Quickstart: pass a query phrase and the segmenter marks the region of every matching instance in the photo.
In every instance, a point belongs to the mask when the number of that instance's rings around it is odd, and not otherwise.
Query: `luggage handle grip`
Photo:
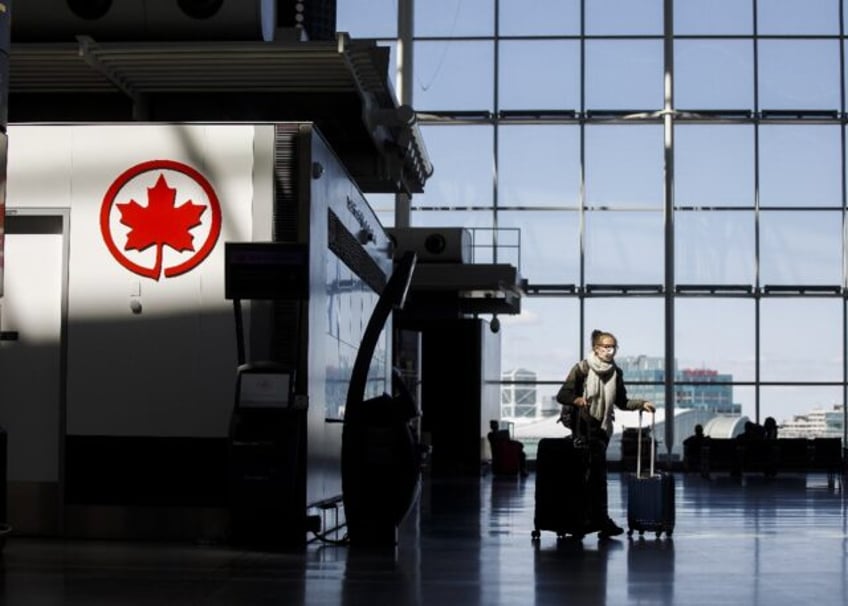
[[[641,447],[642,439],[642,411],[640,408],[638,415],[637,445],[636,470],[636,477],[639,478],[641,477],[641,467],[642,445]]]
[[[636,477],[640,478],[642,474],[641,473],[642,461],[641,463],[642,449],[642,420],[643,410],[640,408],[638,417],[639,421],[637,435],[637,464]],[[651,435],[650,458],[650,465],[649,469],[651,478],[655,475],[655,412],[651,411]]]

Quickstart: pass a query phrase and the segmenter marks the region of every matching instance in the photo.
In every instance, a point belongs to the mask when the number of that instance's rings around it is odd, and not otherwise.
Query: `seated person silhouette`
[[[741,448],[737,448],[737,457],[731,472],[731,477],[741,477],[743,469],[754,469],[767,464],[768,452],[764,447],[765,431],[764,427],[755,422],[749,420],[745,423],[743,432],[735,437],[739,444],[740,442]]]
[[[743,432],[735,437],[740,440],[756,440],[765,438],[765,430],[762,426],[752,421],[746,421]]]
[[[765,476],[771,478],[775,477],[777,473],[779,454],[777,443],[773,441],[778,439],[778,427],[774,417],[769,416],[764,420],[763,427],[763,439],[768,441],[767,451],[768,455],[764,465],[764,470]]]
[[[777,439],[778,435],[778,426],[774,417],[769,416],[765,420],[763,425],[764,435],[764,439]]]
[[[495,476],[515,475],[519,474],[523,477],[527,477],[526,457],[522,443],[511,438],[507,429],[500,429],[499,421],[492,419],[490,423],[490,431],[488,435],[492,457],[492,471]]]
[[[694,434],[683,440],[684,461],[684,465],[687,471],[699,471],[703,477],[708,475],[702,463],[702,453],[704,442],[708,437],[704,435],[703,425],[697,423],[694,427]]]

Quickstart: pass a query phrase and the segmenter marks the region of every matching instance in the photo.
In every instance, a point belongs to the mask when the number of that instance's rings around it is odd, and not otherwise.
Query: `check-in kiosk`
[[[349,540],[353,547],[384,548],[397,544],[398,527],[418,498],[420,490],[420,449],[411,422],[420,415],[416,402],[395,373],[391,393],[365,399],[367,372],[378,337],[393,310],[403,307],[416,263],[416,254],[407,252],[398,262],[371,316],[356,358],[347,397],[342,444],[342,488]]]
[[[241,300],[299,300],[305,296],[308,272],[305,247],[276,243],[228,243],[226,255],[226,296],[234,302],[239,353],[234,404],[229,429],[228,468],[228,495],[231,543],[251,547],[284,547],[301,545],[307,529],[305,503],[306,412],[305,400],[296,393],[296,368],[271,360],[247,361],[242,317]]]
[[[301,484],[299,476],[303,454],[304,428],[304,411],[295,407],[292,395],[293,371],[270,361],[241,364],[237,371],[236,394],[229,434],[229,493],[231,538],[233,543],[262,546],[297,544],[302,539],[305,524]]]

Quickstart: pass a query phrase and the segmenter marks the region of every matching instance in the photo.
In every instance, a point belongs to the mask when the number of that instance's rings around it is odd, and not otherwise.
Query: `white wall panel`
[[[224,241],[250,239],[253,184],[254,127],[250,125],[206,125],[128,124],[124,125],[10,126],[9,199],[10,207],[51,206],[70,208],[70,257],[69,272],[67,430],[70,435],[226,436],[237,359],[232,304],[224,299]],[[155,279],[135,274],[117,261],[105,244],[100,227],[101,204],[114,179],[136,164],[157,160],[181,162],[202,174],[216,193],[221,206],[221,232],[209,255],[194,268],[178,276]],[[134,199],[140,207],[148,208],[145,187],[153,187],[160,172],[170,181],[174,175],[155,170],[139,188],[119,197],[124,203]],[[198,194],[175,177],[175,207],[189,200],[199,206]],[[115,244],[128,258],[137,252],[122,250],[127,237],[111,222]],[[178,254],[164,246],[163,267],[178,263]],[[200,243],[209,229],[203,225],[188,230]],[[145,253],[139,253],[139,264],[145,264]],[[131,305],[141,305],[141,313],[135,313]]]

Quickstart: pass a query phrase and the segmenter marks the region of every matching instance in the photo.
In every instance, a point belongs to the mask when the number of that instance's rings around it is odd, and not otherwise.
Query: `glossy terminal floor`
[[[433,605],[661,604],[666,605],[843,605],[848,603],[848,531],[846,527],[846,503],[841,480],[829,488],[825,475],[783,476],[771,481],[749,476],[742,485],[730,479],[676,475],[677,524],[672,539],[633,535],[599,543],[594,534],[578,542],[543,532],[539,543],[532,543],[534,475],[522,481],[482,479],[426,481],[418,507],[404,524],[396,553],[378,554],[335,545],[312,543],[301,553],[273,554],[233,550],[223,546],[132,543],[47,541],[10,537],[3,552],[0,603],[4,606],[81,605],[261,605],[338,604],[362,606]],[[625,523],[624,475],[610,474],[611,510],[620,523]]]

